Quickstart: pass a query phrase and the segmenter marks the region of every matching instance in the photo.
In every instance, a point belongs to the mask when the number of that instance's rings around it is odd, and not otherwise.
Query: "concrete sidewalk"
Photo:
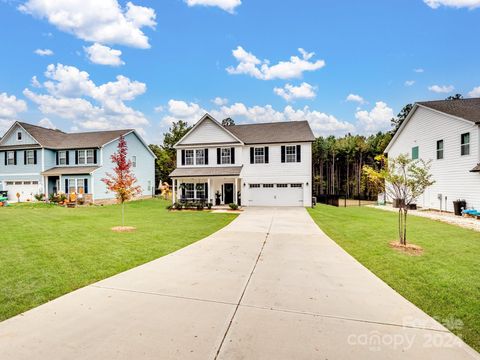
[[[399,295],[357,262],[318,229],[305,210],[301,208],[250,208],[224,229],[203,240],[162,258],[66,295],[0,324],[0,359],[276,359],[427,359],[480,359],[480,356],[442,326]]]

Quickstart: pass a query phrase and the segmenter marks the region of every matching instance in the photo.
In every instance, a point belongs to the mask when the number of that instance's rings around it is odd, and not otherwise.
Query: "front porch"
[[[198,202],[206,204],[209,203],[216,207],[230,204],[233,203],[241,206],[241,179],[238,177],[183,177],[181,178],[173,178],[172,195],[172,202]]]

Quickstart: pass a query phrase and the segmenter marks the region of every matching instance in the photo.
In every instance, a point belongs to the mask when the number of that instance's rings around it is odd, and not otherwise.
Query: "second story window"
[[[67,165],[67,152],[65,151],[59,151],[58,154],[58,164],[61,165]]]
[[[195,151],[196,165],[204,165],[205,163],[205,150],[203,149],[198,149],[196,150]]]
[[[25,164],[30,165],[34,165],[35,163],[35,157],[34,150],[27,150],[25,153]]]
[[[416,146],[412,148],[412,160],[416,160],[419,159],[419,148],[420,147]]]
[[[85,155],[85,150],[79,150],[78,153],[78,164],[85,164],[86,154]]]
[[[7,151],[6,154],[7,162],[6,160],[6,165],[16,165],[16,161],[15,161],[16,156],[15,151]]]
[[[443,140],[439,140],[437,141],[436,150],[436,158],[439,160],[444,158],[444,142]]]
[[[295,162],[297,161],[296,150],[296,146],[286,146],[285,149],[286,158],[286,162],[289,163]]]
[[[194,165],[194,150],[185,150],[185,165]]]
[[[134,169],[137,165],[137,158],[136,156],[132,156],[132,167],[134,167]]]
[[[231,149],[229,148],[221,148],[221,164],[231,164]]]
[[[471,154],[470,153],[470,133],[463,133],[465,134],[461,134],[461,154],[462,156]]]
[[[77,150],[76,153],[77,154],[76,161],[77,159],[76,164],[82,165],[87,164],[96,164],[95,151],[94,149],[88,149],[86,150]]]
[[[87,164],[94,164],[94,150],[92,149],[90,149],[86,151],[86,156]]]
[[[255,148],[254,151],[254,163],[257,164],[261,164],[265,163],[265,148],[261,147],[259,148]]]

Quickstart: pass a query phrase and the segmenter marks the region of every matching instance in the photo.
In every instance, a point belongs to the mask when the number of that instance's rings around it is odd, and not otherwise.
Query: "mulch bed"
[[[115,226],[117,227],[112,227],[111,230],[115,232],[132,232],[136,230],[136,228],[131,226]]]
[[[417,245],[407,243],[405,246],[397,241],[393,241],[389,243],[389,246],[396,250],[407,254],[413,256],[419,256],[423,254],[423,248]]]

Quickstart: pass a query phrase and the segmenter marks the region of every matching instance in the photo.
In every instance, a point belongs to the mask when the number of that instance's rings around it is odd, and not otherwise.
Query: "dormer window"
[[[17,132],[17,140],[20,141],[22,140],[22,132]]]

